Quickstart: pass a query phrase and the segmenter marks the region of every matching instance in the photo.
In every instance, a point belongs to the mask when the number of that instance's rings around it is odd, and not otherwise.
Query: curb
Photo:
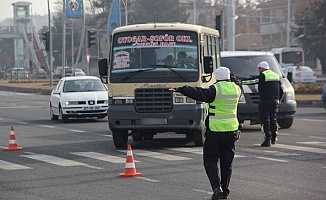
[[[50,95],[52,91],[52,89],[46,89],[30,88],[13,87],[9,86],[0,86],[0,90],[9,91],[19,92],[28,93],[37,93],[45,95]]]

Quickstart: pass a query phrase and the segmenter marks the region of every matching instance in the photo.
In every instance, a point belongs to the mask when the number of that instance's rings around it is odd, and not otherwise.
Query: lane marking
[[[22,155],[20,156],[32,159],[37,160],[44,162],[50,163],[55,165],[67,167],[68,166],[86,166],[87,164],[79,162],[66,159],[53,156],[42,154],[35,154],[33,155]]]
[[[68,131],[75,132],[84,133],[86,131],[78,130],[71,129]]]
[[[56,128],[54,126],[46,125],[39,125],[39,126],[47,128]]]
[[[118,157],[95,152],[73,152],[69,154],[72,154],[84,157],[90,158],[107,162],[116,163],[125,163],[125,158]]]
[[[101,136],[108,137],[114,137],[111,135],[103,135]]]
[[[320,146],[326,146],[326,143],[325,142],[315,141],[312,141],[308,142],[298,142],[296,143],[303,144],[313,145]]]
[[[31,169],[33,168],[29,167],[13,163],[1,160],[0,161],[0,169],[9,170],[18,170],[27,169]]]
[[[203,155],[203,150],[201,146],[201,148],[199,147],[195,148],[191,147],[192,148],[166,148],[169,150],[177,151],[187,153],[192,153],[196,154]],[[238,158],[246,157],[247,156],[237,155],[236,153],[235,158],[237,157]]]
[[[149,151],[137,149],[135,152],[133,149],[133,154],[134,154],[142,156],[154,158],[158,159],[171,161],[184,160],[189,160],[193,158],[181,157],[183,156],[178,156],[162,153]],[[121,152],[127,152],[124,150],[117,150]]]
[[[298,156],[302,154],[292,153],[286,153],[278,151],[263,151],[263,152],[275,155],[276,156]]]
[[[309,147],[298,146],[290,145],[278,144],[276,144],[271,147],[277,148],[293,150],[303,151],[307,152],[316,153],[326,154],[326,149],[322,149]]]
[[[319,122],[325,122],[325,120],[311,119],[299,119],[305,121]]]
[[[194,190],[192,191],[199,192],[211,195],[214,193],[212,192],[211,192],[199,189],[191,189]]]
[[[151,182],[156,182],[157,183],[161,182],[161,181],[153,179],[142,177],[134,177],[140,179]]]
[[[321,139],[326,140],[326,137],[313,136],[309,136],[309,137],[317,139]]]
[[[289,162],[289,161],[278,159],[269,158],[265,157],[255,157],[261,159],[274,161],[281,162]]]

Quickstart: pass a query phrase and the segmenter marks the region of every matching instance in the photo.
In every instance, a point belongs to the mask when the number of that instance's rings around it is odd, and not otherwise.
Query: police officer
[[[278,129],[276,116],[278,105],[283,96],[283,92],[280,81],[280,76],[271,70],[267,61],[261,61],[257,66],[259,74],[255,79],[242,81],[242,84],[254,84],[258,83],[258,87],[260,100],[259,105],[259,118],[262,124],[262,130],[265,135],[265,139],[261,145],[263,147],[268,147],[272,145],[270,144],[275,144],[277,140],[277,133]]]
[[[215,72],[216,83],[206,88],[185,86],[177,88],[171,89],[173,91],[179,92],[193,99],[208,103],[208,115],[205,121],[206,131],[206,138],[204,144],[203,154],[204,160],[204,166],[213,191],[212,199],[227,199],[230,192],[228,188],[231,177],[232,169],[232,164],[235,153],[235,141],[238,140],[240,132],[238,131],[239,125],[237,118],[237,107],[239,98],[241,94],[241,90],[239,86],[233,82],[230,81],[230,72],[228,68],[224,67],[218,67]],[[220,161],[221,178],[219,174],[218,162]]]

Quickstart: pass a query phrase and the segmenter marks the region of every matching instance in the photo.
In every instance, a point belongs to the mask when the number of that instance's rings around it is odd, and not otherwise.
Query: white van
[[[221,53],[221,66],[228,67],[233,74],[240,79],[243,79],[258,75],[257,64],[262,61],[267,61],[273,71],[280,75],[281,79],[282,86],[284,93],[284,98],[279,106],[279,110],[277,114],[278,125],[282,128],[290,128],[293,123],[293,116],[296,111],[297,104],[295,100],[295,95],[294,90],[291,84],[285,76],[277,60],[272,52],[244,51],[226,51]],[[238,119],[241,124],[246,120],[250,120],[250,124],[259,124],[258,111],[259,96],[258,91],[258,84],[254,85],[243,85],[243,95],[240,99],[238,107]]]

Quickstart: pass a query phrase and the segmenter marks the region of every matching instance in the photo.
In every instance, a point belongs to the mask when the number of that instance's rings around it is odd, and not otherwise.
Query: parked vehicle
[[[74,76],[86,76],[86,73],[81,69],[76,68],[75,71]]]
[[[74,76],[86,76],[86,73],[81,69],[77,68],[75,69],[75,73],[73,73],[73,68],[71,67],[65,67],[65,77]],[[61,67],[57,67],[55,71],[55,74],[57,78],[62,78],[63,76],[62,77],[63,72],[63,68]]]
[[[300,64],[302,65],[305,61],[304,60],[304,52],[302,48],[300,47],[281,47],[279,48],[275,48],[271,49],[271,51],[274,55],[280,64],[282,68],[283,69],[288,67],[293,66]]]
[[[27,79],[29,78],[29,74],[27,70],[25,68],[16,67],[8,69],[6,74],[6,78],[13,79]]]
[[[95,117],[99,119],[107,117],[108,103],[108,94],[107,88],[101,81],[98,77],[92,76],[77,76],[75,77],[67,77],[61,78],[54,90],[52,91],[50,99],[50,115],[52,120],[56,120],[58,119],[62,122],[66,121],[69,118],[82,118]]]
[[[317,80],[315,73],[310,67],[306,66],[293,66],[283,69],[284,73],[288,78],[290,82],[297,83],[316,83],[316,78]]]
[[[249,78],[258,74],[257,66],[259,62],[266,61],[269,63],[271,69],[275,72],[281,77],[280,81],[281,81],[284,94],[284,98],[279,107],[279,111],[277,114],[278,125],[282,128],[290,128],[293,123],[293,116],[296,111],[297,104],[295,100],[295,95],[294,90],[292,86],[288,80],[283,74],[282,70],[279,64],[271,52],[241,51],[226,51],[221,53],[221,66],[228,67],[233,74],[240,79]],[[238,106],[238,119],[241,124],[246,120],[250,120],[250,124],[255,124],[260,123],[258,117],[258,106],[259,102],[258,85],[257,84],[253,85],[243,85],[243,94],[240,98]]]
[[[322,89],[322,93],[321,100],[322,104],[326,111],[326,82],[324,82]]]
[[[41,68],[37,69],[34,75],[35,78],[40,79],[46,79],[47,78],[47,74],[45,70]]]

